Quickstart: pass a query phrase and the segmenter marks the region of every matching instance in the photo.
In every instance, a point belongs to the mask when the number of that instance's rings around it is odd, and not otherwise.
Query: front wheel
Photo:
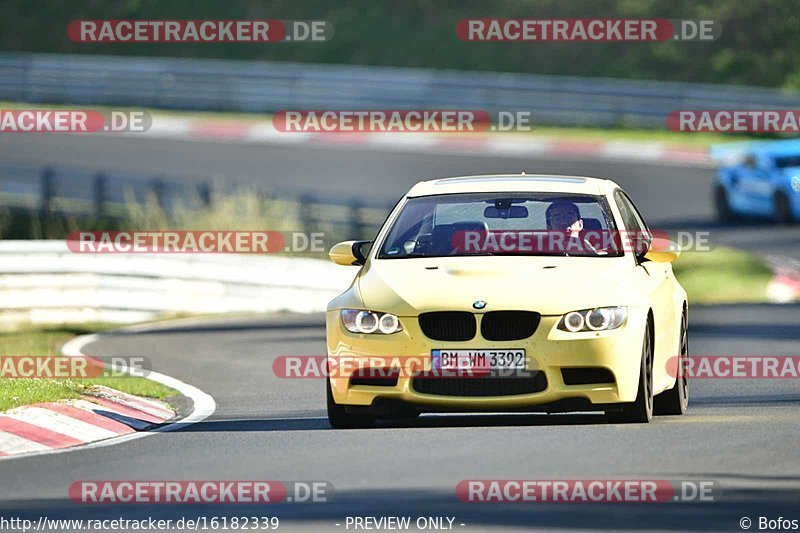
[[[621,411],[606,411],[606,417],[610,422],[621,423],[648,423],[652,420],[654,399],[653,394],[652,372],[653,364],[653,354],[652,337],[649,323],[646,328],[643,344],[641,362],[640,375],[636,398],[634,402],[622,405]]]
[[[327,407],[327,415],[330,426],[335,429],[344,429],[367,428],[372,427],[375,422],[375,417],[367,415],[355,414],[348,413],[345,406],[336,403],[333,397],[332,388],[330,379],[326,379]]]
[[[688,319],[685,311],[682,316],[680,339],[680,349],[676,380],[675,384],[672,388],[667,390],[656,396],[654,406],[656,415],[682,415],[687,411],[689,395],[688,382]]]
[[[714,205],[718,221],[723,224],[732,222],[735,218],[734,212],[732,211],[726,189],[721,185],[717,185],[714,190]]]

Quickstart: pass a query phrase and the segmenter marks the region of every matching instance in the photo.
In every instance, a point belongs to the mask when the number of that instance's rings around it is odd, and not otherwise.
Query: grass
[[[687,292],[690,303],[711,304],[753,302],[766,302],[766,287],[773,274],[769,266],[757,256],[746,252],[726,247],[718,247],[709,252],[689,252],[682,254],[673,266],[676,277]]]
[[[125,392],[150,398],[163,399],[178,393],[174,390],[152,381],[137,377],[109,377],[89,379],[0,379],[0,412],[17,407],[42,402],[49,402],[65,399],[78,398],[94,385],[104,385]],[[60,354],[60,346],[75,336],[98,331],[110,327],[101,323],[75,326],[61,326],[49,328],[29,328],[17,331],[0,333],[0,352],[3,356],[22,355],[44,356]]]
[[[188,191],[177,199],[168,207],[161,206],[152,193],[142,200],[126,193],[124,202],[116,205],[116,217],[100,219],[91,215],[79,214],[61,214],[49,218],[43,223],[38,217],[20,213],[13,223],[4,223],[0,215],[0,238],[62,239],[71,233],[81,231],[177,231],[184,230],[251,231],[265,230],[289,232],[290,231],[324,233],[326,250],[334,237],[343,237],[348,228],[349,211],[346,206],[314,204],[305,206],[299,200],[283,199],[270,196],[254,186],[243,186],[230,192],[220,192],[213,190],[210,205],[205,205],[199,197]],[[384,210],[376,208],[361,208],[364,227],[385,216]],[[313,253],[310,249],[293,251],[292,255],[323,257],[321,253]]]
[[[210,208],[202,205],[199,199],[189,196],[182,199],[169,209],[160,206],[152,194],[143,202],[128,197],[126,201],[123,230],[139,230],[143,228],[157,228],[161,230],[185,230],[198,229],[251,230],[266,228],[276,231],[295,230],[303,225],[298,217],[300,210],[297,202],[268,197],[252,187],[242,187],[228,194],[214,194]]]

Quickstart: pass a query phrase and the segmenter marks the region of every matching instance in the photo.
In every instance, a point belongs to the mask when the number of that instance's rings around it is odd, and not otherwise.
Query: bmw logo
[[[473,308],[477,309],[481,309],[485,308],[487,304],[485,301],[481,300],[477,300],[472,304]]]

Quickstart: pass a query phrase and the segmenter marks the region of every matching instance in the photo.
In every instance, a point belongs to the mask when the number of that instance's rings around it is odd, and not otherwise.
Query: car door
[[[637,265],[637,270],[642,274],[639,278],[644,287],[653,308],[655,338],[653,376],[655,394],[671,385],[671,380],[666,371],[667,360],[677,354],[676,347],[677,339],[676,330],[677,320],[673,296],[674,275],[670,264],[651,261],[643,261]],[[638,210],[625,192],[619,189],[615,193],[615,199],[628,232],[637,232],[636,236],[643,235],[652,238],[652,234],[643,219]]]

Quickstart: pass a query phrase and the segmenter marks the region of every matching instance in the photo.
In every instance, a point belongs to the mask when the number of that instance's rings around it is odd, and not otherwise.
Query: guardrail
[[[162,175],[149,175],[124,172],[99,171],[63,166],[41,166],[12,163],[0,163],[0,205],[44,221],[51,217],[63,216],[113,220],[123,218],[126,211],[125,202],[145,203],[150,197],[167,212],[179,202],[190,208],[193,199],[196,208],[211,208],[217,193],[221,196],[238,192],[235,186],[213,178],[172,179]],[[290,210],[298,214],[298,227],[292,229],[299,231],[319,231],[320,227],[331,233],[330,238],[338,239],[367,237],[375,233],[392,206],[366,203],[359,197],[337,199],[326,196],[324,201],[309,193],[297,194],[289,191],[269,192],[250,185],[238,190],[254,192],[267,199],[279,200]],[[6,233],[0,223],[0,238]]]
[[[70,252],[64,241],[0,241],[0,327],[10,328],[22,324],[49,324],[91,322],[131,323],[182,313],[192,314],[282,311],[309,312],[323,311],[328,301],[347,288],[357,269],[338,266],[325,260],[268,256],[210,254],[82,254]]]
[[[675,109],[712,109],[795,108],[800,107],[800,93],[767,88],[705,84],[484,72],[442,71],[423,69],[219,60],[113,56],[0,53],[0,99],[26,102],[129,106],[193,110],[222,110],[257,113],[288,109],[426,109],[447,108],[533,111],[536,124],[612,126],[621,124],[663,128],[665,117]]]

